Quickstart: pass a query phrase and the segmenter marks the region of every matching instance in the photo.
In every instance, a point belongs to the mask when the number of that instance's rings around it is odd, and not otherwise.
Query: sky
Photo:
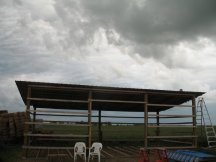
[[[0,0],[0,109],[5,109],[10,112],[23,111],[25,108],[15,83],[16,80],[79,84],[151,89],[177,90],[182,89],[186,91],[197,91],[206,92],[204,97],[210,113],[214,117],[216,113],[216,75],[215,71],[216,67],[216,0],[96,0],[92,1],[88,0],[39,0],[35,1],[25,0]]]

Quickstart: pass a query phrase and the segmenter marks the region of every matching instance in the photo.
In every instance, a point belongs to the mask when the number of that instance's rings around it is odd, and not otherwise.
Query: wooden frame
[[[198,96],[203,94],[203,92],[192,92],[174,91],[152,90],[139,89],[121,88],[86,86],[70,85],[46,83],[26,82],[19,81],[17,83],[19,90],[26,105],[26,116],[24,142],[23,148],[26,150],[35,147],[41,148],[38,146],[31,146],[29,139],[36,137],[56,137],[56,140],[67,137],[81,138],[85,139],[88,147],[91,146],[93,136],[92,133],[92,118],[97,117],[98,119],[98,133],[99,141],[103,141],[102,130],[102,118],[137,119],[142,119],[143,121],[144,135],[143,133],[144,145],[145,148],[154,148],[151,144],[151,139],[163,140],[168,139],[192,139],[192,145],[179,147],[182,148],[193,148],[197,147],[196,124],[196,107],[195,100]],[[82,127],[87,127],[87,134],[83,134],[75,135],[71,133],[66,135],[60,134],[45,134],[35,133],[34,128],[40,125],[71,126]],[[36,120],[36,115],[54,116],[65,117],[63,116],[72,117],[86,117],[88,123],[82,124],[74,122],[73,124],[60,123],[52,121],[48,122],[40,122]],[[173,128],[171,127],[184,128],[188,128],[192,130],[192,135],[171,136],[173,135],[162,136],[160,132],[162,128]],[[143,117],[139,117],[119,115],[102,115],[101,111],[114,111],[143,112]],[[191,109],[192,115],[171,114],[160,114],[160,112],[171,108],[174,107],[178,107],[179,109],[186,108]],[[169,122],[167,123],[160,119],[178,119],[191,119],[193,122]],[[156,129],[156,135],[149,135],[149,129],[154,128]],[[59,109],[56,107],[52,108],[56,103],[59,106],[63,105],[63,108],[59,107]],[[181,104],[187,101],[191,101],[192,105],[186,104]],[[98,111],[98,115],[92,115],[93,110]],[[33,115],[33,120],[29,120],[29,114]],[[156,123],[152,123],[150,119],[155,119]],[[73,98],[73,93],[79,94]],[[67,110],[76,110],[76,112],[72,112]],[[155,114],[150,114],[150,112],[155,112]],[[78,97],[83,94],[86,94],[84,96]],[[120,110],[119,108],[119,106],[123,105]],[[108,109],[110,105],[113,108]],[[31,106],[33,106],[33,110],[31,110]],[[26,85],[23,87],[23,82]],[[160,146],[163,147],[171,147],[167,146]],[[55,93],[51,94],[53,90]],[[182,141],[175,141],[180,143]],[[44,107],[47,110],[43,110]],[[172,147],[176,149],[176,146]],[[55,147],[60,149],[60,147]]]

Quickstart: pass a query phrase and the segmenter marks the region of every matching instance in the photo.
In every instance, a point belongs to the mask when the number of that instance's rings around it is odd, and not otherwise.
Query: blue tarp
[[[208,154],[201,152],[194,151],[188,150],[179,150],[175,151],[183,154],[188,155],[189,155],[197,157],[199,157],[199,160],[202,160],[203,158],[203,160],[207,158],[215,158],[215,156],[210,154]]]
[[[189,150],[178,150],[174,151],[168,151],[168,155],[170,162],[177,162],[175,161],[182,162],[196,162],[209,160],[210,161],[215,160],[216,162],[216,156],[209,154],[201,152]]]

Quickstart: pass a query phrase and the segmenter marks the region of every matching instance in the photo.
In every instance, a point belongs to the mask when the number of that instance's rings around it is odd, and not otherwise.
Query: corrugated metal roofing
[[[92,91],[92,98],[93,110],[114,111],[120,111],[143,112],[144,110],[144,94],[148,94],[148,103],[153,104],[159,104],[180,105],[192,99],[193,96],[196,97],[203,95],[205,92],[178,91],[163,90],[147,89],[127,88],[96,86],[84,85],[70,84],[48,83],[42,82],[20,81],[16,81],[17,86],[22,98],[25,105],[27,96],[28,86],[31,86],[31,98],[38,98],[46,100],[37,100],[31,101],[31,105],[37,108],[48,108],[61,109],[82,110],[86,110],[88,106],[88,102],[70,102],[70,100],[83,101],[88,101],[89,92]],[[174,107],[172,106],[159,106],[149,105],[148,107],[149,111],[155,112],[156,111],[161,111]],[[54,100],[60,99],[65,102],[54,101]],[[47,101],[46,99],[50,99],[53,101]],[[124,103],[120,101],[126,101]]]

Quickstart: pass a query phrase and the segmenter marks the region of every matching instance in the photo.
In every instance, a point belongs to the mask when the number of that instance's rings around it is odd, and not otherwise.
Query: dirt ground
[[[103,153],[102,152],[101,162],[138,162],[139,156],[138,148],[136,151],[135,149],[133,154],[131,151],[131,154],[127,154],[121,150],[121,152],[115,152],[112,150],[108,150],[107,147]],[[72,157],[60,156],[51,156],[48,158],[38,159],[32,158],[24,159],[20,159],[16,162],[72,162],[74,161]],[[150,157],[150,162],[154,162],[157,158],[158,157],[154,155],[156,154],[151,153],[149,159]],[[84,159],[79,157],[78,157],[76,162],[84,162]],[[98,162],[97,158],[94,159],[89,161],[92,162]],[[108,155],[108,154],[110,155],[109,157]],[[110,157],[111,155],[113,156],[111,157]],[[115,151],[117,151],[116,149]]]

